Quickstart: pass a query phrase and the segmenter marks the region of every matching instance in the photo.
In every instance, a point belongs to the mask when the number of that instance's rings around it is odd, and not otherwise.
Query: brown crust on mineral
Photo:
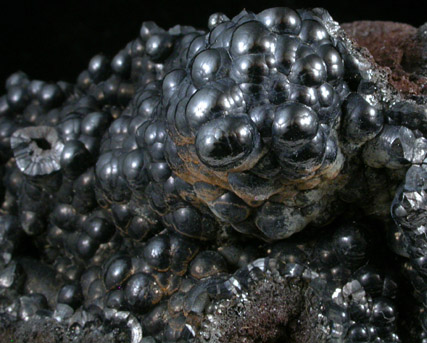
[[[389,81],[394,87],[404,95],[409,97],[415,95],[427,95],[427,72],[426,67],[427,59],[426,24],[419,28],[418,30],[411,25],[393,22],[371,21],[355,21],[357,22],[342,24],[341,26],[351,38],[355,40],[359,45],[367,48],[373,56],[377,63],[391,71]]]

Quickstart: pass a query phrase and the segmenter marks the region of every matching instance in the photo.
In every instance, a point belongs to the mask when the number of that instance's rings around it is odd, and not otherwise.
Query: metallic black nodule
[[[196,138],[196,150],[201,161],[211,168],[221,170],[232,169],[244,163],[246,158],[250,156],[254,159],[260,151],[260,136],[254,124],[250,121],[246,115],[230,115],[213,120],[201,127]]]

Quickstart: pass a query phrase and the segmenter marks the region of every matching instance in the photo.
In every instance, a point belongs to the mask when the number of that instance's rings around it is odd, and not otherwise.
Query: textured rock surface
[[[417,29],[409,25],[405,24],[390,22],[378,22],[362,21],[342,25],[342,27],[359,45],[367,48],[379,65],[390,68],[391,72],[390,82],[401,92],[407,96],[415,95],[426,94],[427,74],[427,27],[424,25]]]
[[[51,341],[95,340],[104,335],[106,340],[137,343],[174,342],[407,342],[427,340],[426,334],[427,172],[427,111],[423,83],[424,71],[417,52],[396,38],[396,60],[385,60],[376,40],[367,41],[375,53],[355,45],[324,9],[298,10],[275,8],[256,14],[245,11],[230,19],[220,12],[209,17],[207,32],[179,25],[166,31],[150,21],[142,25],[140,35],[112,58],[95,55],[74,84],[31,81],[23,72],[13,73],[6,82],[7,93],[0,99],[1,214],[0,219],[0,329],[9,341],[15,335],[30,336],[28,326],[38,322],[55,329]],[[423,32],[406,27],[424,46]],[[363,43],[358,36],[359,25],[346,29]],[[43,340],[37,333],[32,341]]]

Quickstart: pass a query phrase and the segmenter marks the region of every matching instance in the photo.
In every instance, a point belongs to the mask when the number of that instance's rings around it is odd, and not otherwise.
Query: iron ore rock
[[[134,343],[179,342],[427,342],[427,101],[422,83],[425,77],[419,64],[414,67],[417,87],[406,92],[396,87],[391,70],[378,65],[368,51],[353,42],[324,9],[296,10],[284,8],[271,8],[257,14],[245,11],[231,19],[219,12],[209,18],[207,31],[179,25],[165,31],[152,22],[144,22],[139,35],[112,58],[96,54],[74,84],[31,80],[22,71],[11,75],[6,82],[6,94],[0,97],[0,197],[0,331],[4,341],[41,342],[130,342]],[[44,335],[30,333],[33,326],[50,333]],[[426,27],[418,34],[425,47]]]

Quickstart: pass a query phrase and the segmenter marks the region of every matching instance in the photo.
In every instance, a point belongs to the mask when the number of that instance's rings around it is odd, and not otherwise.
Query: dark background
[[[208,0],[196,1],[192,0],[174,1],[154,0],[150,1],[134,0],[108,0],[100,1],[94,0],[78,1],[58,0],[53,3],[45,0],[34,0],[30,1],[14,0],[0,9],[0,90],[2,94],[5,78],[14,71],[21,70],[27,73],[31,79],[40,79],[53,81],[62,80],[73,82],[81,70],[85,69],[91,56],[101,51],[111,57],[129,41],[138,35],[142,21],[153,20],[166,29],[176,24],[190,25],[205,29],[210,14],[221,11],[231,17],[245,8],[254,12],[258,12],[268,7],[285,6],[294,8],[323,7],[329,11],[335,20],[341,23],[357,20],[383,20],[403,22],[419,26],[426,20],[425,11],[421,8],[422,0],[389,1],[359,0],[325,1],[285,0],[279,1],[263,0],[229,1],[219,0]]]

